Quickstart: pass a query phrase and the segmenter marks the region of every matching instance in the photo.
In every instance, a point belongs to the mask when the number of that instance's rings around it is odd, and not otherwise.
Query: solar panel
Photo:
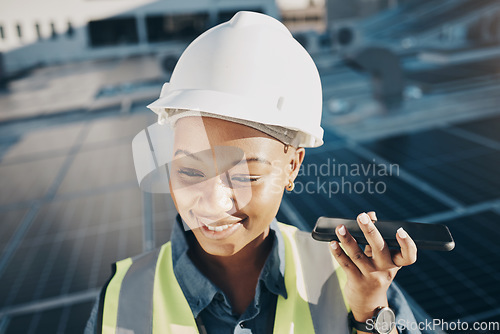
[[[362,212],[375,210],[379,219],[397,220],[423,216],[449,209],[449,207],[416,188],[406,183],[399,176],[397,166],[393,167],[392,172],[387,168],[387,176],[378,176],[384,171],[379,167],[379,162],[362,158],[347,148],[341,148],[317,154],[306,156],[303,168],[304,172],[300,173],[296,181],[296,187],[293,193],[285,195],[285,199],[299,211],[311,230],[319,216],[323,216],[353,218]],[[281,211],[278,217],[286,222],[288,217]]]
[[[459,128],[473,133],[500,143],[500,116],[493,116],[495,117],[490,117],[482,119],[466,122],[455,126]]]
[[[365,145],[368,149],[383,157],[401,165],[405,170],[439,189],[463,204],[472,204],[487,200],[493,200],[500,197],[500,181],[496,167],[500,162],[500,157],[496,150],[440,130],[430,130],[379,140]]]
[[[407,268],[403,268],[398,274],[396,279],[402,286],[433,318],[444,319],[449,321],[473,316],[491,310],[500,309],[500,246],[498,246],[498,227],[500,223],[500,214],[490,211],[477,214],[466,215],[456,219],[440,222],[449,226],[456,243],[455,249],[451,252],[443,252],[419,251],[417,263]]]
[[[11,318],[5,331],[5,334],[32,333],[78,333],[82,332],[84,328],[94,302],[85,302],[66,306],[54,308],[42,311],[15,316]]]

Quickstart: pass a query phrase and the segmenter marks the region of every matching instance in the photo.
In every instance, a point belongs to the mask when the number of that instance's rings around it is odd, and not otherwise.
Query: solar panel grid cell
[[[459,128],[473,133],[474,133],[492,140],[494,140],[500,143],[500,131],[497,130],[500,128],[500,117],[496,116],[492,117],[464,123],[456,126]]]
[[[12,209],[14,210],[0,212],[1,231],[0,236],[0,257],[2,259],[3,253],[8,245],[9,241],[14,234],[16,230],[23,218],[27,212],[27,209],[24,208],[20,209]]]
[[[27,333],[29,332],[30,326],[35,315],[33,314],[28,314],[26,315],[25,315],[14,317],[10,320],[8,326],[6,330],[6,334],[10,334]]]

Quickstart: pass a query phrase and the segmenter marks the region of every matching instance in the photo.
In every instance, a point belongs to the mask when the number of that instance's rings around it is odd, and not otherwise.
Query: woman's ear
[[[293,152],[293,153],[290,160],[289,171],[288,179],[291,181],[294,181],[298,174],[303,161],[305,156],[305,149],[301,147],[300,147],[291,152]]]

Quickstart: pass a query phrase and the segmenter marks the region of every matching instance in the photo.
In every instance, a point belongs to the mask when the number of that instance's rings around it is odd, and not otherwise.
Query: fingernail
[[[342,225],[338,230],[340,235],[345,236],[346,234],[346,229],[344,225]]]
[[[334,250],[338,249],[338,242],[336,241],[332,241],[330,244],[331,248]]]
[[[366,225],[370,223],[371,221],[370,216],[369,218],[368,214],[364,213],[360,216],[360,219],[361,223]]]
[[[407,237],[408,235],[406,231],[401,227],[397,230],[397,232],[398,236],[403,239]]]

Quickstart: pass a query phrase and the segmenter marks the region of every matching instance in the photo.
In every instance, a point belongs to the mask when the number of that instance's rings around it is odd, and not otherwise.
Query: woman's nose
[[[206,185],[203,188],[203,192],[201,200],[199,204],[204,205],[206,210],[213,211],[221,211],[228,212],[233,210],[234,204],[234,190],[230,187],[230,183],[225,180],[226,176],[223,174],[206,181]]]

